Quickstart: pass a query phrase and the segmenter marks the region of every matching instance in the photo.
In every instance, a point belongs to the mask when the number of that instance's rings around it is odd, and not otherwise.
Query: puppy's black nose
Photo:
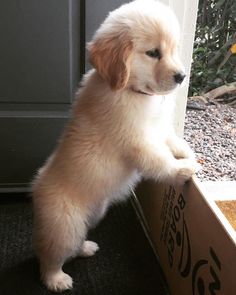
[[[174,75],[174,79],[176,83],[181,84],[183,81],[186,75],[182,72],[180,72]]]

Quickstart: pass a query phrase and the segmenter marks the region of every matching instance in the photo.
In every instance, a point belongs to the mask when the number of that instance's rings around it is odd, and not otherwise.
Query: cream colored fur
[[[182,185],[196,170],[197,165],[193,153],[185,141],[177,137],[172,126],[172,115],[175,97],[169,93],[177,87],[173,75],[182,70],[177,51],[179,36],[177,21],[173,13],[165,6],[154,0],[137,0],[123,6],[111,13],[97,32],[88,47],[91,61],[95,68],[86,74],[73,107],[73,114],[55,151],[40,170],[33,183],[34,219],[34,245],[39,258],[42,279],[48,288],[55,291],[62,291],[72,287],[72,278],[61,270],[66,260],[77,255],[92,256],[98,249],[98,244],[86,240],[87,231],[103,217],[110,204],[125,198],[142,176],[159,181]],[[158,60],[147,56],[145,52],[156,47],[161,51],[162,57]]]

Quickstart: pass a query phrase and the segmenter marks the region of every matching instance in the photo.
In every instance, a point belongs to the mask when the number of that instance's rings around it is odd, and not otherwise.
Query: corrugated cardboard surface
[[[137,194],[140,202],[147,222],[149,227],[149,232],[158,255],[169,285],[172,295],[199,295],[208,294],[231,295],[236,294],[236,247],[234,238],[228,233],[216,214],[211,208],[194,181],[190,181],[182,190],[171,187],[158,185],[151,182],[147,182],[138,187]]]

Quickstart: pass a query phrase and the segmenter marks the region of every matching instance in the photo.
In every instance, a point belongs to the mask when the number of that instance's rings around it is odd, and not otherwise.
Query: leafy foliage
[[[232,54],[230,50],[231,46],[236,42],[236,0],[199,0],[199,6],[193,54],[193,62],[191,72],[191,82],[188,96],[199,95],[219,86],[235,81],[236,81],[236,54]]]

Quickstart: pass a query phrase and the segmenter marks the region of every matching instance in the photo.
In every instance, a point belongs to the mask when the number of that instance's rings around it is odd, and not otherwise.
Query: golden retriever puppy
[[[72,278],[61,269],[66,260],[77,255],[84,257],[94,255],[99,248],[95,242],[86,240],[87,231],[103,217],[110,204],[125,198],[141,177],[151,178],[158,181],[181,185],[195,173],[197,166],[193,153],[185,141],[175,135],[172,125],[172,113],[174,105],[174,96],[169,93],[180,85],[185,76],[183,69],[178,57],[179,27],[175,16],[169,8],[154,0],[137,0],[122,6],[110,14],[98,30],[88,47],[91,64],[95,67],[86,74],[73,107],[72,116],[56,149],[46,163],[40,170],[32,185],[34,209],[34,245],[40,261],[41,278],[50,290],[61,291],[72,287]]]

